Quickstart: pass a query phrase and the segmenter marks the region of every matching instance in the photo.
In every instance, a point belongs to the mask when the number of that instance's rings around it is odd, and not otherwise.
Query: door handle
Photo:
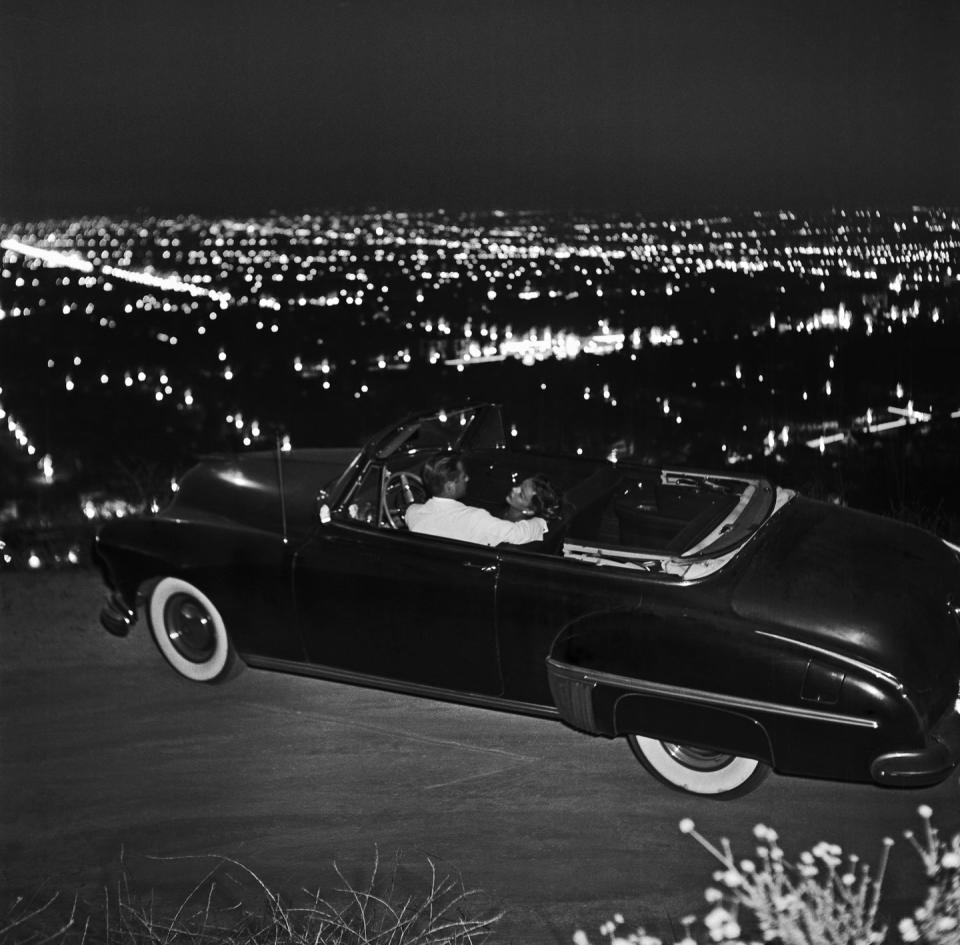
[[[463,567],[476,570],[486,573],[490,573],[496,571],[498,565],[494,564],[490,564],[484,565],[471,562],[463,562]]]

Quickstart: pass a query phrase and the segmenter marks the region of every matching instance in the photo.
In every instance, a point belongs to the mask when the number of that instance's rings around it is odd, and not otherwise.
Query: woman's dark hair
[[[561,501],[559,495],[546,477],[538,474],[529,478],[535,489],[531,502],[531,506],[534,515],[549,519],[559,517],[561,510]]]

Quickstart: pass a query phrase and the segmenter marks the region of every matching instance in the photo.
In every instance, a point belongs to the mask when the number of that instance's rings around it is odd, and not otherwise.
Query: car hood
[[[960,603],[960,563],[948,547],[933,534],[895,520],[796,497],[780,510],[751,544],[749,556],[732,596],[733,610],[759,627],[825,650],[869,664],[896,677],[917,692],[951,685],[954,698],[960,669],[960,627],[953,608]]]

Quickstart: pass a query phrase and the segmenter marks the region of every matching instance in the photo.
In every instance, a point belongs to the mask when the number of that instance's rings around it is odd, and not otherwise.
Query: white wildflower
[[[918,808],[918,814],[923,818],[929,820],[931,817],[933,812],[931,807],[926,804],[921,804]]]
[[[943,857],[941,861],[941,866],[945,869],[960,869],[960,853],[956,852],[947,852]]]
[[[898,930],[903,941],[907,943],[912,943],[918,941],[920,937],[919,932],[914,922],[911,918],[903,918],[898,925]]]
[[[695,828],[694,821],[690,818],[682,818],[679,823],[679,831],[684,834],[689,834],[693,832]]]
[[[705,898],[708,903],[720,903],[723,899],[723,895],[722,891],[714,887],[710,887],[705,890]]]
[[[820,859],[829,866],[834,866],[838,865],[840,861],[838,858],[842,852],[841,847],[822,841],[813,848],[812,852],[814,856]]]
[[[749,874],[755,872],[755,866],[753,862],[749,860],[745,859],[740,862],[740,869],[742,873]]]
[[[573,939],[574,945],[590,945],[588,937],[584,931],[579,929],[574,932]]]
[[[613,921],[618,924],[624,924],[624,916],[620,913],[616,913],[613,917]]]
[[[716,929],[720,928],[725,924],[733,921],[733,917],[729,911],[724,908],[718,906],[709,912],[703,920],[708,929]]]
[[[841,881],[844,886],[850,887],[854,884],[856,880],[856,876],[852,873],[846,873],[841,877]]]
[[[800,898],[795,894],[786,894],[773,897],[773,903],[776,910],[781,913],[791,913],[800,904]]]
[[[722,930],[725,938],[729,940],[737,939],[741,934],[741,930],[739,924],[735,921],[730,921],[723,925]]]
[[[935,922],[935,928],[938,932],[951,931],[958,927],[958,920],[952,916],[942,916]]]
[[[753,830],[754,836],[759,840],[761,840],[767,843],[774,843],[778,838],[777,832],[772,828],[763,824],[757,824]]]

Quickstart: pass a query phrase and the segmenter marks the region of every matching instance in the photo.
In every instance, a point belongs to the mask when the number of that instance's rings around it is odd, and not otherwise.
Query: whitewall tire
[[[173,577],[165,577],[154,586],[147,599],[147,613],[149,627],[160,652],[177,673],[192,681],[203,682],[217,682],[233,676],[243,665],[236,655],[230,642],[222,616],[211,600],[199,589],[187,581]]]
[[[757,787],[769,774],[769,766],[760,760],[707,750],[637,735],[629,735],[627,739],[633,752],[646,769],[662,782],[675,789],[693,794],[710,796],[720,799],[728,799],[743,795]]]

